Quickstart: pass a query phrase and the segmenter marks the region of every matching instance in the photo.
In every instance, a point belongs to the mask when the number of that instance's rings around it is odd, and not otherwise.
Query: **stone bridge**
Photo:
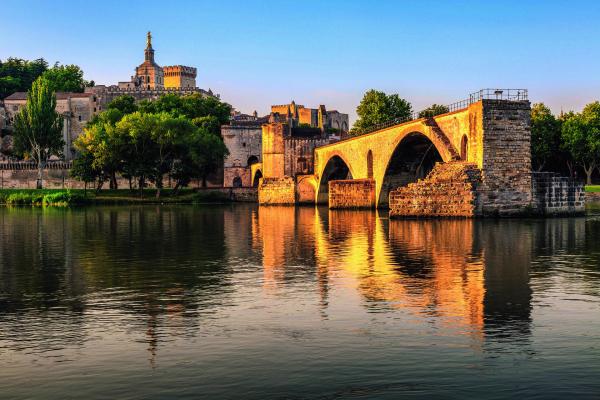
[[[353,205],[382,207],[389,205],[390,192],[427,177],[437,163],[456,163],[478,168],[482,176],[477,195],[481,211],[496,212],[515,212],[530,205],[532,200],[530,141],[530,104],[523,95],[518,98],[498,99],[482,98],[478,101],[468,102],[456,111],[428,118],[421,118],[384,128],[370,133],[316,148],[314,169],[315,183],[315,202],[320,203],[329,203],[330,207],[343,207],[348,202]],[[365,200],[365,193],[352,187],[358,184],[349,180],[358,180],[373,180],[373,204],[357,203],[357,199],[352,199],[353,193]],[[331,197],[330,188],[333,184],[340,198]]]
[[[530,105],[526,90],[483,90],[471,95],[469,99],[450,106],[450,112],[432,117],[415,119],[400,123],[391,123],[372,132],[315,148],[313,174],[291,177],[275,176],[259,188],[259,202],[261,190],[265,193],[262,203],[273,203],[284,197],[288,203],[293,201],[295,191],[295,202],[326,204],[331,208],[363,208],[390,207],[390,216],[447,216],[510,215],[528,213],[536,206],[535,192],[536,188],[531,169]],[[581,205],[578,196],[577,207]],[[278,191],[286,195],[278,196]]]

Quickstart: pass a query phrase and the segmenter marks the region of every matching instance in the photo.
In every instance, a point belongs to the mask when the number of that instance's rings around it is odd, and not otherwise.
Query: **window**
[[[81,115],[79,115],[78,118],[79,121],[83,120],[82,119]]]

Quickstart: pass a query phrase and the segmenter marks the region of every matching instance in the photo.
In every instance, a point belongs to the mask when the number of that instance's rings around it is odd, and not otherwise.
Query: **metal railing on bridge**
[[[444,106],[449,110],[446,112],[452,112],[465,109],[472,104],[482,100],[494,100],[517,101],[521,101],[528,100],[528,89],[489,89],[482,89],[476,92],[470,93],[469,98]],[[369,133],[421,118],[423,118],[423,113],[427,110],[423,110],[419,111],[413,111],[409,117],[398,118],[378,124],[360,133],[358,135]]]

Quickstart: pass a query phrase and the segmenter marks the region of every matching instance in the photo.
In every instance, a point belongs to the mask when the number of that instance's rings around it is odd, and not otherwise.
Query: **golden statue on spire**
[[[152,38],[151,32],[149,30],[147,33],[147,48],[151,48],[152,46],[151,42]]]

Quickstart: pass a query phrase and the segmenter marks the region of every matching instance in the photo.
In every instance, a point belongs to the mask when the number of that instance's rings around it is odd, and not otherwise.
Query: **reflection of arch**
[[[367,154],[367,178],[372,179],[373,177],[373,155],[371,150],[369,150]]]
[[[462,160],[467,161],[468,157],[468,139],[467,135],[463,135],[462,139],[461,140],[461,150],[460,155]]]
[[[317,196],[317,203],[321,203],[328,204],[328,183],[332,180],[338,180],[353,179],[351,171],[347,163],[338,155],[333,155],[328,161],[324,169],[319,182],[319,188]]]
[[[232,184],[233,187],[242,187],[242,181],[241,177],[237,176],[235,177],[234,178]]]
[[[252,180],[252,186],[254,187],[258,187],[260,178],[264,177],[263,176],[261,170],[256,170],[255,174]]]
[[[379,198],[379,206],[388,204],[388,198],[390,190],[405,186],[409,183],[414,182],[425,177],[433,168],[437,162],[443,162],[442,157],[434,144],[428,137],[416,131],[405,136],[396,147],[389,160],[382,180]]]
[[[259,162],[259,160],[257,156],[253,155],[249,157],[247,161],[247,166],[249,167],[254,164]]]

